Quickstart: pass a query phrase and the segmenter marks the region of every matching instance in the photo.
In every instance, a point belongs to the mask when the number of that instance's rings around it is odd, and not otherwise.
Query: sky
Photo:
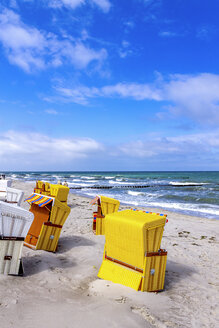
[[[135,170],[150,171],[219,170],[219,22],[218,18],[219,0],[202,1],[198,0],[14,0],[1,0],[0,7],[0,171],[34,170],[103,171]]]

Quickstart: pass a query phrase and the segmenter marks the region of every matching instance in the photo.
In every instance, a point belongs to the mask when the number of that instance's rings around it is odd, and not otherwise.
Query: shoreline
[[[2,328],[14,327],[19,328],[30,324],[33,328],[37,327],[46,328],[50,327],[59,328],[63,326],[67,328],[77,327],[83,328],[88,326],[92,328],[113,327],[119,328],[124,327],[133,328],[198,327],[218,327],[219,313],[217,299],[219,288],[218,266],[219,236],[219,223],[217,219],[207,219],[154,208],[152,212],[159,212],[167,215],[168,222],[165,227],[161,247],[168,250],[166,273],[164,291],[157,293],[137,292],[127,287],[96,278],[102,260],[104,245],[104,236],[95,236],[92,232],[92,213],[95,207],[89,205],[90,198],[76,194],[70,193],[68,199],[68,204],[71,208],[71,212],[62,230],[57,252],[34,251],[25,247],[22,254],[25,276],[21,277],[0,276],[0,315]],[[24,199],[32,193],[34,184],[14,180],[11,186],[25,191]],[[22,201],[21,207],[29,209],[29,205]],[[127,205],[121,205],[120,210],[131,207]]]
[[[140,172],[126,171],[105,172],[105,174],[97,171],[87,172],[61,171],[47,172],[37,171],[39,172],[28,171],[14,173],[12,172],[7,176],[13,179],[19,179],[27,182],[31,180],[35,182],[36,179],[52,180],[55,184],[59,179],[62,181],[66,180],[69,184],[69,188],[82,188],[81,190],[71,189],[72,192],[82,196],[86,194],[91,197],[98,193],[117,199],[125,205],[132,206],[144,206],[152,208],[159,208],[177,213],[181,213],[187,215],[219,220],[219,215],[218,190],[217,186],[219,177],[219,171],[176,171],[150,172],[144,171]],[[137,189],[131,189],[132,185],[139,187],[139,184],[146,184],[149,188]],[[104,189],[95,189],[99,185]],[[90,189],[82,189],[86,187]]]
[[[132,208],[140,208],[143,210],[148,209],[146,210],[151,211],[153,212],[167,214],[168,211],[169,215],[171,213],[178,215],[182,215],[196,218],[201,219],[219,221],[219,218],[213,218],[205,216],[192,215],[191,213],[187,213],[182,210],[177,210],[169,209],[161,207],[148,206],[139,205],[135,205],[131,203],[130,204],[126,203],[123,203],[121,200],[120,202],[120,207],[122,206],[129,209]],[[94,198],[96,196],[92,196],[94,197],[84,194],[74,193],[70,191],[71,194],[76,196],[85,198],[90,200]],[[100,194],[102,193],[98,193],[96,194]]]

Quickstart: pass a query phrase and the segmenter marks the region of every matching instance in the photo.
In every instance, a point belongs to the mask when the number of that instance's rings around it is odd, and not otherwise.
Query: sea
[[[48,181],[54,183],[66,181],[71,189],[71,192],[85,196],[93,197],[97,195],[102,195],[118,199],[121,203],[130,205],[133,209],[135,206],[152,207],[156,207],[195,216],[198,216],[210,219],[219,219],[219,171],[201,172],[172,172],[134,172],[114,172],[65,172],[0,172],[6,175],[6,178],[25,181],[28,183],[38,180]]]

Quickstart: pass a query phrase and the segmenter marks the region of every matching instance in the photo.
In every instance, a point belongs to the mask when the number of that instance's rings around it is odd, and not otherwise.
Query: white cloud
[[[119,147],[120,151],[125,154],[132,157],[143,157],[147,158],[154,157],[165,157],[168,161],[168,157],[179,156],[183,158],[191,157],[196,156],[207,158],[207,156],[212,154],[215,156],[215,160],[219,159],[219,132],[214,132],[210,133],[201,133],[186,135],[176,136],[172,137],[152,136],[143,141],[139,140],[125,144]]]
[[[164,37],[174,37],[179,36],[179,34],[175,32],[169,31],[161,31],[160,33],[159,31],[159,36]]]
[[[63,6],[70,7],[68,8],[74,9],[79,6],[85,2],[84,0],[49,0],[49,3],[48,3],[50,7],[55,8],[61,8]]]
[[[9,5],[12,9],[13,8],[17,9],[18,8],[17,1],[15,0],[10,0]]]
[[[106,0],[92,0],[92,2],[93,2],[103,10],[103,12],[107,13],[110,9],[111,8],[111,4],[110,1]]]
[[[0,40],[6,50],[8,58],[10,62],[17,65],[26,71],[30,71],[30,66],[32,65],[38,69],[44,68],[45,64],[43,59],[41,58],[40,54],[43,50],[46,44],[46,41],[44,37],[37,29],[28,27],[21,23],[19,15],[10,10],[4,10],[0,15]]]
[[[84,105],[88,105],[88,98],[103,97],[112,97],[133,98],[137,100],[151,99],[152,100],[160,100],[160,94],[154,90],[152,86],[135,84],[119,83],[115,85],[107,86],[101,88],[97,88],[93,87],[91,88],[83,86],[72,88],[56,86],[55,89],[66,101],[78,103]]]
[[[92,88],[81,86],[73,88],[63,87],[56,87],[56,89],[62,97],[69,101],[76,102],[80,99],[79,103],[83,104],[87,104],[89,98],[100,97],[112,97],[131,98],[138,101],[149,100],[160,101],[158,102],[164,101],[169,103],[163,113],[157,113],[157,118],[163,118],[168,111],[170,117],[184,116],[196,121],[197,122],[207,124],[219,124],[219,75],[206,73],[202,74],[192,75],[170,75],[165,81],[160,74],[158,78],[154,83],[149,84],[127,83],[120,83],[99,88],[92,87]]]
[[[170,101],[173,105],[173,107],[170,107],[170,112],[174,115],[183,115],[191,118],[195,120],[206,124],[219,123],[219,75],[203,73],[198,75],[190,76],[192,75],[172,75],[170,81],[162,84],[163,99]]]
[[[49,0],[49,6],[55,8],[68,7],[66,8],[74,9],[86,3],[86,0]],[[111,8],[111,4],[109,0],[90,0],[87,2],[93,3],[99,7],[103,12],[107,13],[110,9]]]
[[[147,163],[152,168],[155,162],[158,169],[162,169],[163,162],[167,168],[170,163],[177,163],[179,168],[192,167],[197,169],[202,167],[215,168],[219,160],[219,132],[213,132],[174,136],[163,136],[155,133],[147,136],[144,140],[138,140],[119,145],[119,139],[117,144],[105,147],[102,144],[91,138],[70,138],[64,137],[56,138],[38,133],[23,133],[15,131],[10,131],[0,134],[0,169],[12,170],[17,169],[50,169],[57,169],[69,167],[79,167],[77,163],[84,163],[84,167],[88,169],[91,161],[95,158],[100,163],[100,158],[108,162],[108,169],[111,169],[111,164],[116,160],[119,166],[120,160],[124,163],[128,159],[134,163]]]
[[[9,131],[0,135],[0,159],[1,165],[6,164],[10,165],[10,163],[17,163],[17,167],[25,167],[28,163],[32,163],[36,167],[37,165],[42,168],[42,162],[45,166],[62,163],[68,163],[74,160],[82,158],[86,159],[88,156],[103,150],[103,146],[93,139],[89,138],[54,138],[37,133],[22,133],[14,131]]]
[[[70,59],[73,64],[77,67],[80,68],[84,68],[91,62],[96,60],[98,61],[102,61],[107,57],[107,53],[105,49],[101,49],[100,51],[96,51],[78,42],[73,47],[70,43],[66,43],[65,46],[62,51],[62,55],[65,56]]]
[[[0,41],[3,45],[7,56],[10,62],[18,66],[27,72],[44,69],[50,66],[58,67],[66,63],[74,65],[77,69],[84,69],[92,62],[97,62],[100,66],[107,56],[107,53],[105,49],[96,50],[91,48],[80,41],[75,40],[59,40],[57,36],[51,33],[47,33],[27,25],[22,22],[19,15],[10,10],[5,9],[0,15]]]
[[[77,103],[83,105],[87,105],[88,103],[88,98],[95,97],[99,95],[99,91],[97,88],[93,88],[83,87],[68,89],[70,88],[60,87],[55,87],[56,91],[62,96],[62,99],[68,102],[72,102]]]
[[[56,110],[52,109],[49,109],[45,110],[45,113],[52,115],[58,115],[58,112]]]
[[[101,89],[101,94],[104,96],[119,96],[125,98],[133,98],[137,100],[151,99],[152,100],[161,100],[160,94],[159,90],[156,90],[152,85],[132,83],[119,83],[113,86],[106,86]]]

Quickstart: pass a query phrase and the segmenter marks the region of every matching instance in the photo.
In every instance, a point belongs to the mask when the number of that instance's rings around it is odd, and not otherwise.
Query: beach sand
[[[153,212],[167,213],[169,222],[166,224],[161,246],[168,251],[165,285],[164,291],[157,293],[137,292],[127,287],[96,278],[102,260],[104,241],[104,236],[95,236],[92,232],[92,217],[93,207],[89,205],[89,199],[70,193],[67,204],[71,207],[71,213],[62,230],[57,253],[52,253],[41,251],[35,251],[23,246],[23,262],[25,273],[24,277],[17,277],[0,275],[0,328],[17,327],[45,328],[96,327],[123,327],[127,328],[144,327],[198,327],[219,327],[218,293],[219,289],[218,259],[219,221],[188,216],[154,208]],[[12,186],[25,191],[25,196],[29,196],[33,190],[34,184],[15,181]],[[22,207],[29,209],[28,203],[22,202]],[[128,208],[122,205],[121,209]]]

